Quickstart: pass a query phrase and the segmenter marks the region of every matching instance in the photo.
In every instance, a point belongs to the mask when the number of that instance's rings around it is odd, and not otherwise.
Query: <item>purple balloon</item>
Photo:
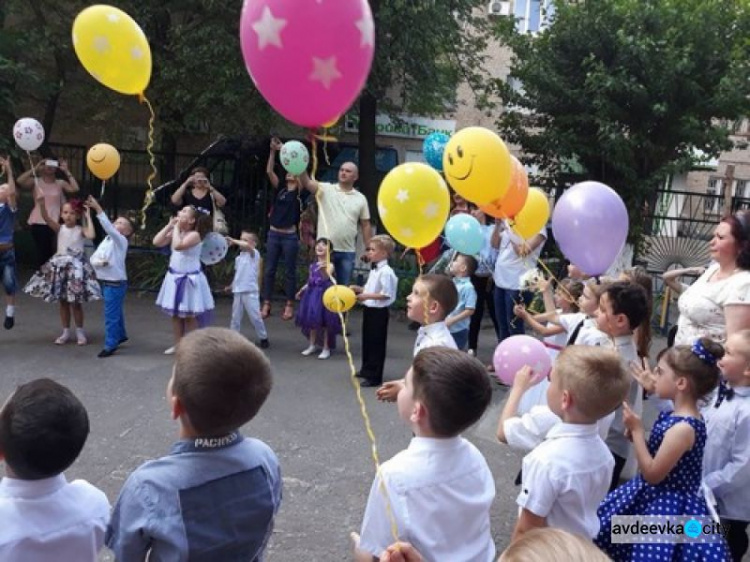
[[[552,228],[555,239],[563,254],[575,265],[588,275],[595,276],[603,274],[613,264],[625,245],[629,226],[628,214],[624,202],[614,190],[604,184],[593,181],[586,181],[574,185],[564,193],[556,205],[552,217]]]
[[[532,368],[533,373],[532,380],[536,382],[547,376],[550,372],[552,361],[546,348],[542,342],[535,338],[527,335],[514,335],[503,340],[497,347],[493,356],[493,363],[495,370],[495,376],[506,385],[512,385],[514,379],[517,372],[526,365]]]

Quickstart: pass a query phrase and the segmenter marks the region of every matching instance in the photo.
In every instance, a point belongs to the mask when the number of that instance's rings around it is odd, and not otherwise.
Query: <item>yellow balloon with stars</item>
[[[378,211],[383,224],[393,238],[405,246],[412,248],[422,248],[430,244],[439,236],[445,225],[450,209],[450,197],[447,185],[439,173],[427,164],[419,163],[406,163],[395,167],[384,177],[378,192]]]
[[[356,302],[356,295],[352,289],[343,285],[333,285],[326,290],[323,295],[323,304],[328,310],[334,313],[341,313],[346,312],[352,308]]]
[[[143,93],[150,82],[152,66],[151,52],[146,36],[136,22],[125,12],[115,7],[104,5],[94,5],[83,10],[78,14],[73,24],[72,37],[75,52],[85,69],[97,80],[104,85],[120,93],[134,95]]]

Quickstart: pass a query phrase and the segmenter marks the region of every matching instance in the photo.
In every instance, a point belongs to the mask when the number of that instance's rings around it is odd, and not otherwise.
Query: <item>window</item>
[[[517,30],[522,33],[536,33],[543,30],[549,26],[554,16],[555,10],[552,0],[515,0],[513,7],[513,14],[516,19]]]
[[[738,179],[734,181],[734,196],[740,198],[750,198],[750,191],[748,188],[748,180],[742,179]]]
[[[723,180],[717,177],[712,177],[709,180],[704,201],[704,214],[719,214],[722,208],[724,191]]]

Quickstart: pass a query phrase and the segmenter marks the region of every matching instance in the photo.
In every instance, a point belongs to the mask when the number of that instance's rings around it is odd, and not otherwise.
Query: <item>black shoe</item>
[[[103,349],[98,353],[97,357],[102,358],[110,357],[111,356],[115,353],[116,349]]]
[[[118,342],[118,346],[123,344],[129,341],[129,339],[128,337],[124,337]]]
[[[12,329],[14,326],[14,317],[12,316],[6,316],[4,322],[4,328],[8,330]]]
[[[382,383],[368,378],[364,378],[360,383],[360,387],[378,387],[382,385]]]
[[[261,339],[259,343],[259,347],[263,349],[266,349],[270,347],[270,343],[268,339]]]
[[[356,372],[358,373],[355,373],[355,377],[363,379],[367,379],[367,377],[360,372]]]

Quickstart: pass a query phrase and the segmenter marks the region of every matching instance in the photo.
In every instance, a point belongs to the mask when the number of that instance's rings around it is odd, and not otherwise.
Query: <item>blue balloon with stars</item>
[[[446,224],[445,231],[446,240],[451,247],[460,253],[472,256],[477,256],[482,248],[484,238],[480,223],[475,218],[468,214],[462,213],[451,217]]]
[[[423,154],[426,162],[433,168],[440,172],[443,172],[443,153],[447,144],[450,140],[448,135],[438,132],[433,132],[424,139],[423,148]]]

